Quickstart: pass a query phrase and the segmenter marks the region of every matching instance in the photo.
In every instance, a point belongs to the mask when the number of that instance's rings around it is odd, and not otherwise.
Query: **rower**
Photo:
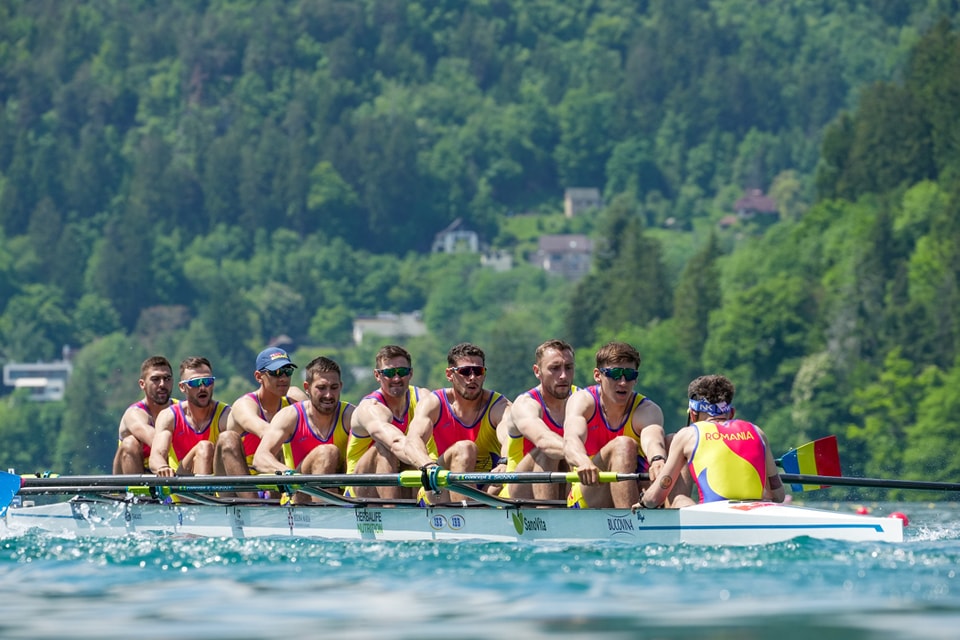
[[[270,422],[254,455],[253,464],[258,473],[284,473],[293,472],[314,475],[344,473],[346,449],[352,417],[355,409],[353,404],[341,400],[342,383],[340,367],[336,362],[321,355],[306,365],[304,388],[308,399],[281,409]],[[304,503],[311,501],[307,495],[297,493],[293,502]]]
[[[539,384],[517,397],[507,412],[498,430],[501,442],[506,446],[507,472],[554,472],[566,469],[563,451],[563,427],[567,400],[577,389],[574,385],[575,358],[573,346],[563,341],[554,339],[544,342],[535,350],[535,362],[532,367]],[[543,484],[516,483],[507,486],[500,496],[518,499],[558,500],[565,496],[563,483]]]
[[[452,387],[433,391],[421,400],[407,430],[404,446],[404,457],[427,476],[429,467],[437,466],[456,472],[502,472],[507,467],[501,461],[501,446],[497,434],[497,429],[510,402],[500,393],[482,388],[486,375],[485,354],[478,346],[468,343],[461,343],[448,350],[446,376]],[[422,488],[418,497],[424,506],[450,500],[462,501],[464,496],[444,490],[431,493]],[[485,487],[487,493],[498,493],[503,487]],[[429,451],[431,440],[436,448],[436,458]]]
[[[430,390],[410,384],[413,375],[412,358],[407,350],[397,345],[386,345],[380,349],[376,356],[373,374],[380,387],[366,396],[359,402],[352,418],[346,456],[347,474],[392,473],[415,468],[404,459],[404,436],[420,399],[428,394]],[[348,487],[346,493],[354,497],[393,499],[413,496],[413,490],[394,486],[370,487]],[[435,446],[431,452],[436,457]]]
[[[672,507],[694,505],[690,492],[691,478],[696,481],[701,503],[728,500],[766,500],[783,503],[785,491],[765,433],[757,426],[747,421],[735,419],[735,410],[732,404],[735,388],[732,382],[721,374],[697,377],[688,386],[688,425],[674,435],[666,463],[658,479],[640,497],[633,509],[658,507],[668,496]]]
[[[251,472],[254,454],[272,418],[282,409],[296,402],[307,399],[305,392],[300,388],[292,384],[292,378],[297,367],[292,361],[285,350],[275,347],[270,347],[260,352],[256,358],[253,376],[258,385],[258,389],[242,396],[232,403],[226,431],[220,434],[217,444],[215,458],[215,470],[218,475],[246,475]],[[256,498],[256,493],[241,494],[241,497]]]
[[[177,401],[171,397],[172,387],[172,366],[164,356],[152,356],[142,362],[138,384],[143,393],[143,399],[129,406],[121,418],[118,430],[118,445],[113,464],[113,474],[139,474],[149,470],[149,461],[151,448],[155,433],[155,420],[161,411]]]
[[[630,480],[607,484],[598,483],[600,470],[622,473],[648,472],[651,480],[656,479],[665,461],[667,452],[662,410],[657,404],[634,390],[641,360],[639,352],[627,343],[609,342],[596,352],[596,367],[593,373],[596,385],[578,391],[567,401],[564,428],[564,449],[566,462],[577,471],[580,481],[573,484],[567,503],[571,508],[628,508],[639,499],[638,482]]]
[[[179,370],[180,376],[179,388],[184,397],[183,401],[161,411],[157,418],[156,431],[149,458],[151,471],[159,476],[171,477],[175,475],[212,475],[214,468],[214,455],[215,445],[221,431],[225,429],[230,411],[229,404],[214,400],[214,386],[216,378],[212,374],[212,367],[208,358],[193,356],[182,360]]]

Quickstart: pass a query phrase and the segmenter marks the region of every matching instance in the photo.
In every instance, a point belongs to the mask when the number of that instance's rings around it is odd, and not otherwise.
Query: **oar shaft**
[[[131,487],[164,487],[189,491],[223,491],[304,486],[333,488],[347,486],[391,486],[420,487],[422,482],[421,471],[403,471],[397,474],[341,474],[280,476],[267,474],[240,476],[183,476],[163,477],[151,475],[86,475],[43,477],[23,476],[21,493],[40,493],[32,489],[57,489],[65,492],[99,488],[112,491],[124,491]],[[442,486],[461,484],[563,483],[578,481],[577,473],[571,472],[458,473],[442,470],[437,479]],[[600,472],[600,482],[613,482],[646,478],[646,474],[620,474],[609,472]]]
[[[960,483],[937,482],[931,481],[914,481],[910,480],[846,477],[841,477],[798,474],[780,474],[782,481],[787,484],[804,484],[861,487],[878,488],[927,490],[938,491],[960,491]]]

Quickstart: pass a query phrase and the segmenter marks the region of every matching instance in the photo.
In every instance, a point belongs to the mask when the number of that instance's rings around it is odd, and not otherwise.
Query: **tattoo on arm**
[[[661,477],[659,483],[661,489],[668,489],[672,486],[673,480],[669,475]]]

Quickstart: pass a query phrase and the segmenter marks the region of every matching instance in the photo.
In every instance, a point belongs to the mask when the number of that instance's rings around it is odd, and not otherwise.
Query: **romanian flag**
[[[836,436],[829,436],[806,444],[783,455],[779,461],[785,473],[804,475],[815,475],[841,477],[842,474]],[[806,485],[790,484],[794,492],[815,490],[828,487],[830,485]]]

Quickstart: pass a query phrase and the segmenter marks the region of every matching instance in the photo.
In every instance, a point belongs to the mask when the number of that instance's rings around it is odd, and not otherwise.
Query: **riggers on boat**
[[[69,501],[7,509],[4,529],[9,533],[34,529],[88,536],[121,536],[131,534],[186,535],[225,537],[290,536],[367,540],[452,540],[576,542],[611,541],[635,544],[751,545],[773,543],[803,536],[815,538],[871,542],[902,542],[904,525],[900,519],[865,516],[761,501],[743,502],[722,501],[675,509],[631,510],[625,509],[571,509],[498,499],[463,485],[486,482],[557,482],[571,479],[569,474],[448,474],[432,479],[483,501],[462,505],[421,507],[400,500],[388,505],[345,498],[327,489],[347,484],[414,484],[423,481],[419,471],[388,475],[256,477],[158,478],[151,476],[81,476],[36,479],[10,492],[8,498],[47,494],[74,495]],[[215,497],[214,493],[260,486],[307,492],[326,500],[330,504],[290,505]],[[609,474],[604,481],[636,479],[636,474]],[[169,496],[182,496],[182,502],[170,502]]]

